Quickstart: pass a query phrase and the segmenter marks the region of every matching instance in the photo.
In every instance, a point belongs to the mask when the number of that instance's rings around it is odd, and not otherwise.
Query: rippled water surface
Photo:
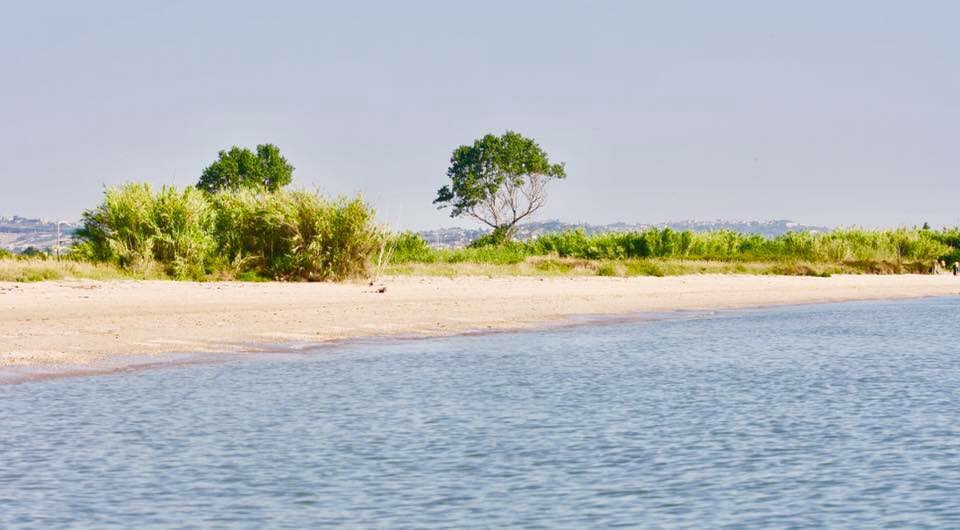
[[[761,310],[647,323],[596,325],[550,331],[345,346],[289,357],[0,386],[0,527],[179,527],[303,528],[334,524],[356,527],[750,527],[960,527],[960,298],[906,302],[858,303]]]

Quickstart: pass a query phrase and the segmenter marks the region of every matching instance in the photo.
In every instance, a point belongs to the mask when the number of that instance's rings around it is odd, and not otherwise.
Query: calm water
[[[172,527],[305,528],[329,523],[355,527],[791,527],[960,527],[960,298],[904,302],[858,303],[753,311],[639,324],[596,325],[553,331],[344,346],[294,357],[0,386],[0,527]]]

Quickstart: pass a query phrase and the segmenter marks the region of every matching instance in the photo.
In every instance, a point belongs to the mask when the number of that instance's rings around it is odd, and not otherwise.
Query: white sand
[[[835,276],[831,278],[708,275],[661,278],[610,278],[590,277],[552,278],[386,278],[387,291],[381,295],[365,284],[133,282],[64,281],[29,284],[0,283],[0,366],[17,367],[83,365],[140,354],[183,352],[235,352],[269,344],[324,341],[352,337],[402,335],[433,336],[480,330],[522,328],[540,324],[559,323],[572,316],[625,314],[633,312],[721,309],[865,299],[900,298],[960,294],[960,279],[948,275]]]

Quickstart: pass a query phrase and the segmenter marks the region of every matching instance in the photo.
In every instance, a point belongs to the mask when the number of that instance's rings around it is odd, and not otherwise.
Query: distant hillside
[[[38,219],[31,219],[15,216],[12,218],[0,217],[0,248],[5,248],[17,252],[21,252],[29,247],[33,247],[41,250],[54,248],[57,243],[57,222]],[[61,245],[66,246],[71,245],[73,233],[80,226],[76,223],[60,223],[61,235]]]
[[[800,232],[819,232],[830,231],[827,227],[804,225],[787,220],[755,221],[722,220],[706,221],[689,220],[655,224],[627,223],[622,222],[603,225],[595,225],[583,223],[574,224],[554,220],[526,223],[518,226],[517,239],[524,240],[546,234],[581,229],[588,234],[633,231],[639,231],[653,227],[663,228],[667,227],[679,231],[690,230],[696,232],[723,230],[731,230],[743,233],[758,234],[768,237],[775,237],[791,231]],[[434,247],[461,247],[490,231],[481,229],[445,228],[441,229],[420,231],[420,235]]]

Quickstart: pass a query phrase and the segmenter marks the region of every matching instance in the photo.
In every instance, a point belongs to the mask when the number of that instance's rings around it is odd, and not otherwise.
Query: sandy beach
[[[380,336],[435,336],[477,331],[515,329],[547,324],[561,324],[575,316],[742,308],[787,304],[954,295],[960,294],[960,281],[951,276],[835,276],[831,278],[707,275],[658,278],[542,278],[522,277],[500,278],[386,278],[384,294],[360,283],[212,283],[120,281],[103,282],[67,281],[26,284],[0,283],[0,367],[85,367],[112,360],[111,367],[123,366],[127,359],[181,352],[226,354],[294,343],[318,343],[338,339]]]

